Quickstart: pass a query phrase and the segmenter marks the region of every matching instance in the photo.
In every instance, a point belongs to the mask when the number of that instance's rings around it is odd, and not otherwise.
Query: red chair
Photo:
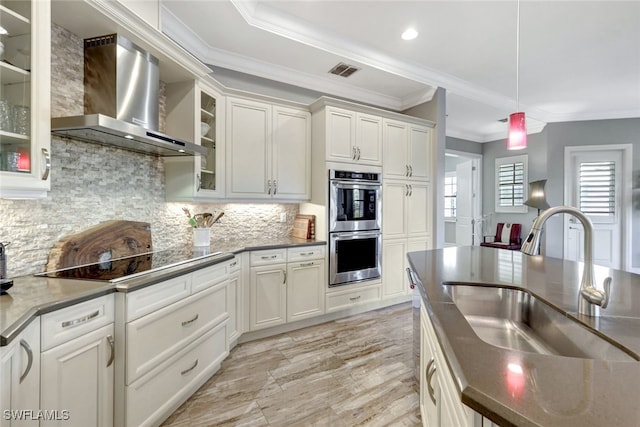
[[[507,229],[505,229],[505,223],[498,223],[497,226],[496,234],[493,242],[487,242],[486,238],[491,236],[484,236],[484,242],[479,244],[483,246],[513,250],[519,250],[522,244],[521,237],[521,224],[506,224]],[[506,238],[508,232],[508,242]],[[508,230],[510,227],[510,233]]]

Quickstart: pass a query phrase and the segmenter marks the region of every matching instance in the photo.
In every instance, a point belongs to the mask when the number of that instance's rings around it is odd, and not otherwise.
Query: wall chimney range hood
[[[158,132],[159,110],[158,94],[159,90],[159,73],[158,60],[147,52],[121,36],[113,34],[84,40],[84,115],[80,116],[51,118],[51,133],[89,142],[115,146],[134,152],[161,156],[189,156],[206,154],[207,149],[193,143]]]

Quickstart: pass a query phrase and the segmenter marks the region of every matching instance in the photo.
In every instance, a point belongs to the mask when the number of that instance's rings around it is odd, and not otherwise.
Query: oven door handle
[[[381,234],[380,230],[373,230],[371,231],[358,231],[348,232],[330,233],[330,238],[336,240],[347,240],[360,239],[380,236]]]
[[[381,183],[374,183],[370,181],[349,181],[331,180],[332,186],[339,188],[358,189],[377,190],[381,190]]]

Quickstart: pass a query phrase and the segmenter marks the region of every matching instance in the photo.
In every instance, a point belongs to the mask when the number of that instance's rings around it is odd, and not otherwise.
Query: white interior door
[[[474,217],[473,208],[473,186],[474,182],[473,173],[473,161],[469,160],[456,165],[456,177],[457,181],[456,196],[456,246],[466,246],[474,244],[473,227],[473,221]]]
[[[565,182],[566,188],[565,203],[578,208],[586,214],[593,223],[593,256],[595,264],[617,269],[621,269],[622,261],[622,228],[624,212],[622,208],[621,198],[623,169],[622,158],[622,150],[599,150],[587,151],[581,150],[567,152],[569,167],[565,169]],[[580,222],[569,215],[565,215],[564,258],[581,262],[584,258],[584,230]]]

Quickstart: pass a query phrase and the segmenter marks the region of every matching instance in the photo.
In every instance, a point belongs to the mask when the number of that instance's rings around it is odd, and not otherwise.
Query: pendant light
[[[519,85],[520,33],[520,0],[517,0],[516,50],[516,112],[509,115],[509,127],[507,143],[507,148],[510,150],[519,150],[527,147],[527,137],[526,128],[525,113],[518,111],[519,107]]]

